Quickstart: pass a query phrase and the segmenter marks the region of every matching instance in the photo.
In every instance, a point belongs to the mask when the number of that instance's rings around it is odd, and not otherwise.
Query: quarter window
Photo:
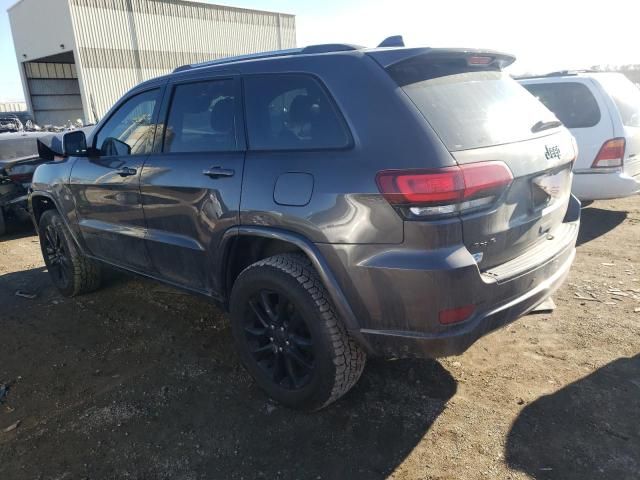
[[[245,92],[247,123],[250,148],[254,150],[296,150],[345,148],[349,145],[350,139],[345,126],[336,109],[319,83],[309,75],[270,75],[250,76],[245,79]]]
[[[185,152],[230,151],[237,149],[234,84],[232,80],[214,80],[180,85],[176,86],[170,108],[165,131],[163,152]]]
[[[588,87],[580,83],[574,82],[563,82],[561,83],[527,84],[523,86],[557,116],[557,118],[568,128],[585,128],[592,127],[599,123],[601,117],[601,113],[596,100]]]
[[[609,75],[604,75],[598,78],[598,79],[605,89],[610,95],[617,107],[624,125],[630,127],[640,127],[640,89],[622,74],[613,74]]]
[[[159,97],[159,89],[154,89],[139,94],[127,100],[108,120],[97,135],[95,145],[100,152],[101,156],[122,156],[151,153],[155,131],[154,113]]]

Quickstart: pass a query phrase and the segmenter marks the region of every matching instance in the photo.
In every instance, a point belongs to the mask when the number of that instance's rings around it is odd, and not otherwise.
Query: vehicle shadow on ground
[[[43,297],[58,296],[57,292],[53,288],[49,275],[45,267],[40,267],[29,270],[0,275],[0,305],[2,305],[2,311],[15,306],[21,308],[24,303],[33,301],[36,298]],[[19,297],[14,294],[19,291],[29,295],[36,295],[34,299]],[[0,310],[0,319],[2,314]]]
[[[591,207],[582,209],[581,214],[581,220],[579,233],[577,242],[577,246],[587,243],[609,232],[625,221],[629,212],[623,211],[615,211]]]
[[[640,469],[640,354],[632,358],[621,358],[553,394],[542,397],[526,407],[515,421],[508,436],[505,457],[510,466],[541,480],[554,479],[564,480],[607,479],[637,479]]]
[[[61,299],[55,292],[43,267],[0,276],[0,301],[11,309],[0,321],[2,340],[0,355],[0,382],[20,377],[7,399],[14,411],[0,414],[0,468],[8,477],[131,478],[186,478],[371,479],[386,478],[416,447],[457,391],[456,380],[435,360],[401,359],[397,360],[371,359],[359,383],[342,399],[318,413],[297,412],[275,404],[262,393],[241,366],[236,356],[226,315],[201,298],[169,291],[154,282],[114,274],[104,290],[72,299]],[[14,296],[15,285],[29,284],[39,295],[34,301]],[[19,419],[22,423],[15,433],[3,434],[2,430]]]

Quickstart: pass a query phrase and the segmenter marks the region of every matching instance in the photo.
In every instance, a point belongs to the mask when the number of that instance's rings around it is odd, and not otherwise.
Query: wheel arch
[[[218,273],[218,283],[222,288],[222,293],[227,307],[233,283],[240,272],[250,264],[267,257],[281,253],[290,252],[299,252],[305,255],[311,262],[328,292],[341,319],[349,333],[368,351],[372,350],[360,332],[360,325],[343,291],[325,259],[315,245],[308,239],[300,235],[289,231],[267,227],[240,226],[228,230],[222,240],[217,263],[220,267]],[[250,245],[248,252],[244,252],[239,249]],[[238,263],[238,259],[245,260]]]
[[[83,255],[85,251],[83,244],[79,240],[74,229],[71,226],[67,217],[64,212],[64,210],[60,208],[59,204],[53,195],[49,192],[41,191],[37,190],[30,193],[28,200],[28,208],[37,233],[38,232],[39,222],[43,213],[48,210],[54,210],[58,212],[69,232],[76,246]]]
[[[47,210],[54,209],[60,213],[60,210],[53,196],[45,192],[35,191],[29,197],[29,210],[36,228],[37,229],[42,214]]]

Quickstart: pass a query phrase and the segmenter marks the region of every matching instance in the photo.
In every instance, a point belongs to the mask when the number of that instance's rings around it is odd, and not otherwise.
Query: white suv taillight
[[[400,208],[405,217],[417,219],[422,218],[449,216],[489,207],[506,190],[513,180],[513,176],[507,165],[502,162],[482,162],[431,170],[387,170],[379,172],[376,177],[378,188],[390,204]]]
[[[591,167],[592,168],[609,168],[622,167],[624,156],[626,143],[624,138],[615,138],[607,141],[603,144]]]

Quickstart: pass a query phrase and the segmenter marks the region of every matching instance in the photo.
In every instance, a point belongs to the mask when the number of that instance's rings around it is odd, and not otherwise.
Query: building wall
[[[25,62],[71,50],[74,46],[74,39],[68,5],[68,0],[21,0],[8,9],[9,18],[18,62]]]
[[[68,5],[68,0],[21,0],[8,9],[9,18],[23,89],[28,110],[33,111],[28,81],[23,63],[40,58],[59,54],[74,49],[74,37]]]
[[[241,54],[295,47],[295,17],[277,13],[246,10],[178,0],[68,0],[75,39],[74,55],[78,70],[84,109],[88,120],[92,120],[92,103],[100,117],[129,89],[144,80],[168,73],[178,66]]]
[[[27,110],[26,102],[0,102],[0,113],[9,112],[23,112]]]

